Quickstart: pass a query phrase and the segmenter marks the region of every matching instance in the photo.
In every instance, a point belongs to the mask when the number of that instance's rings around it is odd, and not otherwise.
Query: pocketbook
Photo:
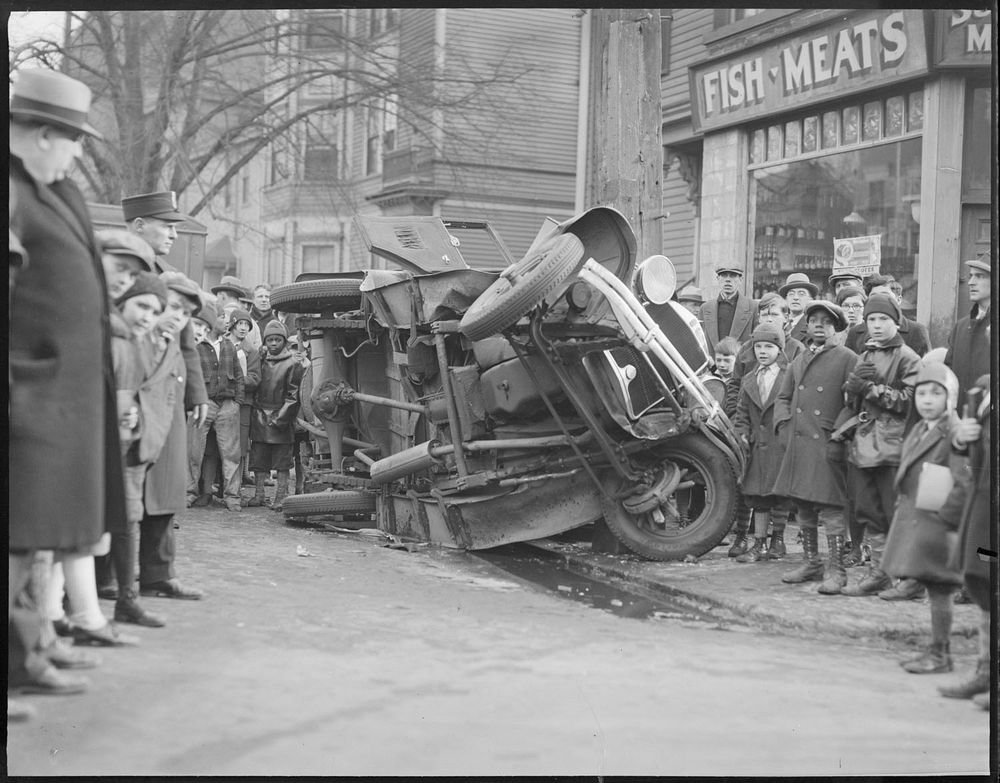
[[[917,509],[929,511],[937,511],[941,509],[953,488],[954,480],[949,467],[927,462],[923,462],[921,468],[914,505]]]

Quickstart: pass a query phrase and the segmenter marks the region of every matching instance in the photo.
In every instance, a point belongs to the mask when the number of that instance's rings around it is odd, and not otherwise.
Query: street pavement
[[[204,601],[142,600],[168,620],[167,628],[126,628],[142,639],[139,648],[101,649],[102,666],[87,672],[93,687],[78,697],[25,696],[38,712],[33,721],[8,726],[7,762],[10,775],[479,775],[721,775],[730,776],[944,774],[982,775],[988,770],[989,716],[968,701],[942,699],[935,687],[967,675],[972,657],[961,654],[953,675],[908,676],[883,639],[824,639],[762,631],[748,625],[633,619],[597,609],[514,576],[470,553],[425,546],[389,548],[384,536],[285,526],[280,515],[260,508],[233,514],[210,507],[179,514],[177,567],[180,580],[206,590]],[[645,564],[612,557],[641,571],[678,574],[669,582],[698,584],[711,571],[777,574],[783,567],[715,563],[714,553],[700,564]],[[803,588],[784,588],[804,602],[827,606]],[[880,601],[829,599],[875,611]],[[758,601],[772,601],[777,587],[770,583]],[[917,606],[877,609],[919,613]]]

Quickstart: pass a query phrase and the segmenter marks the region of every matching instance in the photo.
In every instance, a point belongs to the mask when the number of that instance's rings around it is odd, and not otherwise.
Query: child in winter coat
[[[930,601],[931,639],[929,647],[919,656],[900,663],[907,672],[922,674],[951,671],[953,667],[949,646],[952,621],[952,595],[962,582],[961,574],[948,563],[956,535],[948,529],[941,516],[956,516],[959,510],[921,508],[916,505],[920,481],[928,482],[932,466],[941,466],[951,471],[951,431],[957,419],[958,380],[952,371],[940,362],[921,363],[914,380],[913,407],[918,420],[904,439],[900,463],[897,470],[894,485],[897,492],[897,502],[881,562],[882,568],[888,575],[916,580],[927,589]],[[944,502],[960,508],[964,493],[954,493]],[[959,486],[964,478],[956,466],[954,480]]]
[[[891,580],[880,566],[881,555],[890,526],[895,502],[894,477],[900,461],[903,437],[913,392],[913,382],[919,360],[918,355],[904,343],[898,331],[902,314],[897,301],[890,295],[872,293],[865,305],[864,314],[868,337],[856,368],[843,387],[849,408],[860,417],[847,451],[847,480],[858,525],[863,527],[871,549],[871,561],[867,571],[856,584],[844,588],[843,595],[872,596],[891,587]]]
[[[775,512],[782,499],[773,495],[772,491],[784,446],[773,434],[773,411],[775,399],[787,365],[784,353],[785,335],[780,326],[762,323],[754,331],[751,338],[758,366],[743,377],[737,405],[734,426],[740,438],[750,451],[741,487],[746,505],[753,509],[754,545],[735,559],[739,562],[755,562],[769,558],[769,549],[765,549],[769,521],[775,524],[770,547],[777,549],[776,540],[782,538],[788,510]]]
[[[295,436],[294,426],[299,404],[299,387],[304,369],[299,358],[289,350],[285,327],[279,320],[267,322],[264,331],[264,347],[261,353],[261,374],[252,405],[250,466],[255,478],[255,495],[247,504],[262,507],[265,503],[265,481],[271,470],[277,471],[276,493],[271,508],[280,511],[284,499],[287,495]]]

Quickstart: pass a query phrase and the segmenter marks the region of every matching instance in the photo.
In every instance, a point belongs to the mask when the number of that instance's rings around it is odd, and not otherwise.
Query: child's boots
[[[782,578],[783,583],[795,584],[810,581],[820,581],[823,577],[823,565],[819,555],[818,546],[818,529],[813,527],[802,527],[801,532],[804,562],[801,566],[786,574]]]
[[[254,476],[254,480],[255,492],[253,497],[247,502],[247,506],[252,507],[260,507],[266,505],[265,488],[266,473],[259,471],[255,471]]]
[[[886,538],[885,534],[870,535],[871,553],[871,560],[867,571],[858,582],[841,590],[841,594],[855,597],[862,596],[872,596],[892,586],[892,580],[881,568],[881,558]]]
[[[766,555],[768,560],[782,559],[787,553],[783,537],[789,513],[786,509],[772,509],[769,513],[770,521],[772,530]]]
[[[270,507],[273,510],[278,511],[282,510],[283,505],[283,501],[287,496],[290,477],[290,472],[286,470],[279,470],[277,473],[276,490],[274,500]]]
[[[949,672],[953,670],[953,663],[950,653],[950,644],[947,640],[933,642],[923,654],[916,658],[901,663],[902,668],[910,673],[921,674],[929,674]]]
[[[830,595],[840,594],[842,589],[846,586],[847,582],[846,572],[843,561],[845,544],[845,538],[841,535],[828,535],[828,558],[824,574],[824,579],[818,590],[819,594]]]

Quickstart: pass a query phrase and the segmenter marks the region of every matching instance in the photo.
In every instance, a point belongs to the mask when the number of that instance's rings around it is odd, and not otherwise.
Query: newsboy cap
[[[154,271],[155,255],[151,246],[143,239],[123,229],[99,229],[95,234],[100,252],[115,255],[133,257],[140,261],[148,272]]]
[[[980,258],[965,261],[964,263],[971,268],[983,271],[992,276],[992,257],[990,253],[986,253],[979,257]]]
[[[201,304],[200,308],[197,313],[193,316],[203,321],[213,328],[218,317],[217,311],[213,304],[202,297],[199,297]]]
[[[115,300],[116,305],[120,306],[126,301],[131,298],[147,294],[153,294],[160,300],[161,308],[165,306],[168,297],[167,286],[156,274],[146,271],[137,274],[132,285]]]
[[[729,274],[733,274],[742,277],[744,273],[743,269],[732,264],[727,263],[717,267],[715,271],[716,275]]]
[[[779,292],[782,297],[786,297],[789,291],[798,288],[803,288],[809,291],[814,298],[819,294],[819,288],[816,284],[812,283],[807,275],[801,272],[797,272],[788,275],[784,284],[778,288]]]
[[[9,113],[14,118],[31,120],[44,124],[50,124],[82,132],[99,139],[103,138],[100,133],[87,122],[92,97],[91,90],[85,84],[62,73],[47,69],[23,69],[18,71],[9,105]]]
[[[217,294],[221,291],[226,291],[236,295],[239,299],[244,299],[248,297],[248,291],[237,277],[228,275],[224,275],[218,284],[214,286],[210,289],[213,294]]]
[[[824,312],[832,317],[834,321],[835,330],[839,332],[844,331],[847,327],[847,321],[843,311],[839,306],[824,299],[817,299],[809,303],[805,309],[805,316],[807,320],[815,312],[819,310]]]
[[[196,306],[191,315],[195,315],[202,309],[202,300],[199,287],[194,281],[181,272],[175,271],[167,271],[160,274],[160,279],[164,282],[168,289],[175,291],[189,299]]]
[[[839,280],[847,280],[845,279],[857,280],[859,283],[863,283],[863,278],[857,274],[844,272],[835,272],[829,276],[828,281],[830,285],[834,285]]]
[[[176,194],[172,191],[163,191],[126,197],[121,200],[125,221],[127,222],[140,217],[151,217],[170,222],[180,222],[191,219],[188,216],[178,211]]]

